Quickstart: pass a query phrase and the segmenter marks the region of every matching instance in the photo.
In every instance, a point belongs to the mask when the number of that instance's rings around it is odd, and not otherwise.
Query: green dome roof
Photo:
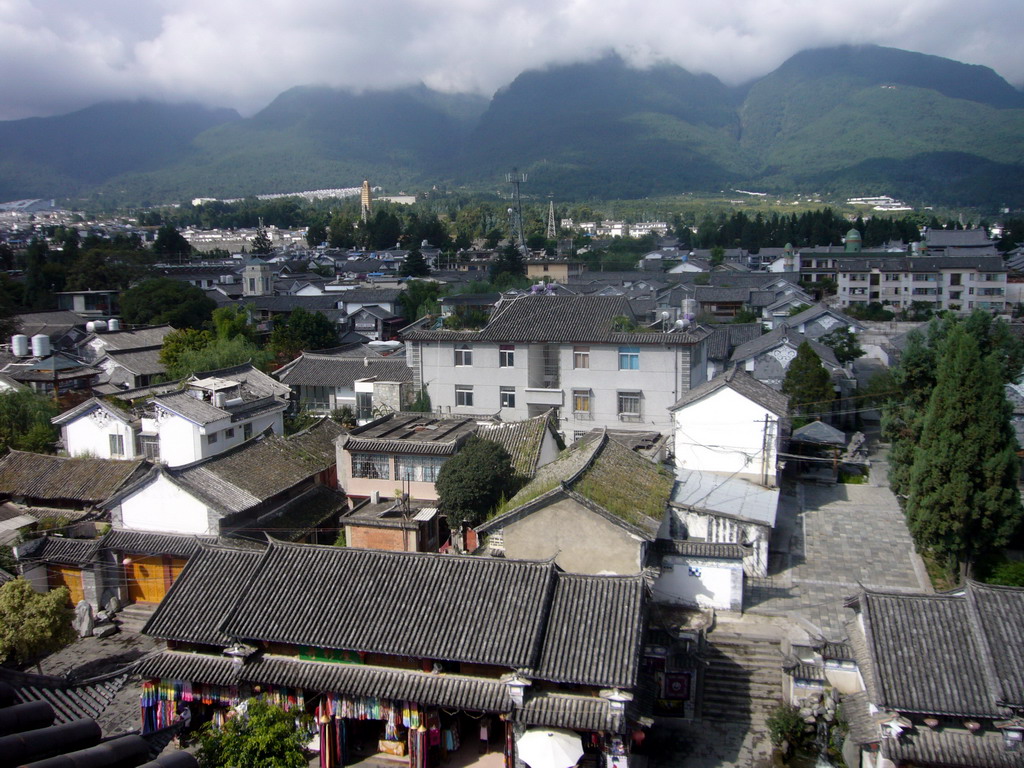
[[[861,233],[855,228],[853,228],[846,233],[846,239],[848,240],[852,239],[861,240]]]

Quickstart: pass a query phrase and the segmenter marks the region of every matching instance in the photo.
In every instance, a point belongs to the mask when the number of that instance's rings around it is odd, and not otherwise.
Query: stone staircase
[[[783,660],[779,638],[766,635],[714,631],[709,634],[705,655],[707,665],[704,672],[703,687],[699,716],[704,720],[734,722],[741,721],[750,722],[752,729],[763,731],[767,715],[782,699],[783,672],[781,666]]]
[[[116,620],[120,627],[120,632],[132,633],[139,634],[146,623],[157,608],[157,604],[136,603],[125,606],[116,616]]]

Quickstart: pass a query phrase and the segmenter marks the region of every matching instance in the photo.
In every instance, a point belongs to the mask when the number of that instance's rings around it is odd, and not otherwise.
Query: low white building
[[[145,458],[172,466],[187,464],[211,456],[238,445],[268,429],[277,434],[283,433],[283,414],[287,407],[289,388],[247,364],[204,374],[187,381],[183,389],[153,397],[144,409],[134,410],[94,398],[52,419],[61,428],[65,450],[72,456],[91,456],[103,458]]]
[[[673,422],[675,465],[680,469],[740,476],[771,487],[777,484],[779,451],[788,433],[788,398],[771,387],[758,381],[746,372],[735,367],[686,394],[670,409]]]

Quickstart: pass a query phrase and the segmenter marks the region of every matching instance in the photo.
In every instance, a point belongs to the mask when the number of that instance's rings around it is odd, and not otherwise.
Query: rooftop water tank
[[[38,357],[46,357],[50,355],[50,339],[48,335],[44,334],[38,334],[31,337],[31,345],[32,355]]]
[[[109,321],[108,325],[109,331],[121,331],[121,320],[114,318]]]
[[[13,336],[11,341],[13,354],[18,357],[29,357],[29,337],[23,334],[18,334]]]

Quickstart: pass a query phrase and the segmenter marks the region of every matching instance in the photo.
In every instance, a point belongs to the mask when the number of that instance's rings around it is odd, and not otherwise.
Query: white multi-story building
[[[137,412],[93,398],[53,419],[53,423],[61,426],[64,445],[69,455],[119,459],[144,458],[174,467],[184,465],[218,454],[270,429],[276,434],[283,434],[283,414],[288,404],[289,388],[246,364],[201,375],[188,381],[183,389],[153,397],[143,411]]]
[[[699,327],[681,328],[669,333],[638,331],[628,300],[621,296],[527,295],[501,302],[488,323],[480,331],[410,330],[404,334],[415,387],[427,390],[433,409],[470,416],[497,416],[506,421],[523,420],[555,408],[560,430],[570,442],[597,427],[667,432],[673,423],[668,409],[686,392],[705,381],[707,330]]]
[[[979,256],[899,257],[863,256],[837,259],[837,294],[843,307],[876,302],[895,309],[906,309],[916,302],[926,303],[937,311],[944,310],[967,313],[977,309],[1002,313],[1006,308],[1007,268],[1001,256]]]

